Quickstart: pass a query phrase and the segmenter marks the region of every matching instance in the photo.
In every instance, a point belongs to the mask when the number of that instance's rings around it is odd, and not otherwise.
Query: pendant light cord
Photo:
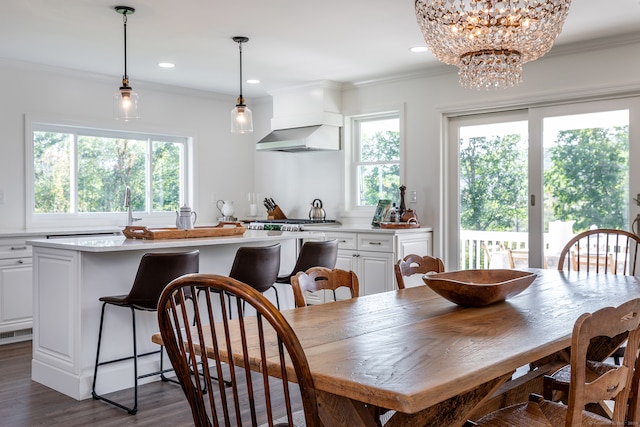
[[[242,92],[242,84],[243,80],[242,73],[242,42],[238,42],[239,46],[240,72],[239,74],[240,78],[240,94],[241,104],[244,105],[244,100]]]
[[[127,26],[127,12],[123,13],[124,36],[124,69],[123,84],[124,86],[128,86],[127,63],[127,30],[126,32]]]

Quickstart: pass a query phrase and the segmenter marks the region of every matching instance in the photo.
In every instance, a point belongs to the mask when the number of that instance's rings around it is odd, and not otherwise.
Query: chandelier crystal
[[[415,13],[426,43],[435,57],[444,63],[458,66],[460,83],[465,88],[504,88],[518,85],[522,80],[522,69],[524,63],[538,59],[549,51],[561,31],[572,0],[415,0]]]

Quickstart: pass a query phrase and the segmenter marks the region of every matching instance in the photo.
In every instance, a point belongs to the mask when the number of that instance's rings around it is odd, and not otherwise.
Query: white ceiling
[[[128,73],[132,87],[143,81],[238,95],[238,45],[230,39],[237,34],[251,38],[243,47],[244,77],[261,79],[261,85],[244,85],[243,92],[248,97],[266,95],[270,90],[323,80],[353,83],[379,79],[392,75],[417,73],[440,65],[429,52],[418,54],[409,52],[408,47],[424,44],[414,13],[414,2],[409,0],[118,0],[2,0],[0,23],[0,58],[30,62],[113,76],[115,89],[119,85],[123,72],[123,18],[113,10],[116,5],[136,7],[136,12],[128,17]],[[640,6],[637,0],[574,0],[563,31],[556,41],[555,51],[586,41],[600,42],[611,37],[640,38]],[[162,60],[176,63],[175,69],[160,69],[157,65]],[[614,6],[615,11],[603,10]]]

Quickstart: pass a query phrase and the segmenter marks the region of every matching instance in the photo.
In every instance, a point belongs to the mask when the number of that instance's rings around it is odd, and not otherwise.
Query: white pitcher
[[[218,208],[220,212],[223,217],[233,217],[234,213],[233,201],[222,200],[218,200],[216,203],[216,207]]]

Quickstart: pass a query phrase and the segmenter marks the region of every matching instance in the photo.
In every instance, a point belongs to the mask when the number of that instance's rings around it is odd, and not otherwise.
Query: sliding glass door
[[[590,228],[630,229],[632,211],[629,182],[640,182],[629,167],[638,156],[638,149],[629,143],[638,115],[637,98],[626,98],[614,100],[580,103],[508,112],[449,118],[447,160],[450,169],[446,179],[447,216],[445,230],[447,267],[461,269],[538,267],[557,268],[557,255],[568,239],[577,233]]]

